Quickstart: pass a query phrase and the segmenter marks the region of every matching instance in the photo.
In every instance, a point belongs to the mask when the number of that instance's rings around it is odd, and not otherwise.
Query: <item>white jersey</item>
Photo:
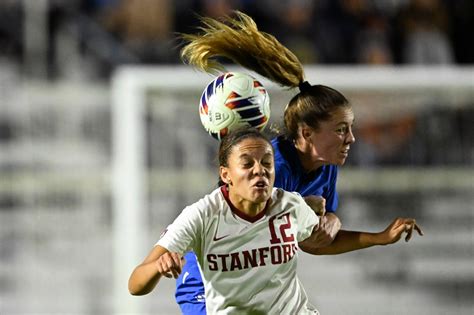
[[[259,216],[251,218],[229,204],[225,189],[218,188],[194,204],[186,207],[156,243],[172,252],[183,254],[190,250],[194,251],[199,262],[205,290],[207,314],[318,314],[316,309],[308,302],[307,296],[297,276],[298,243],[309,237],[315,226],[319,224],[319,219],[299,194],[287,192],[275,187],[265,210]]]

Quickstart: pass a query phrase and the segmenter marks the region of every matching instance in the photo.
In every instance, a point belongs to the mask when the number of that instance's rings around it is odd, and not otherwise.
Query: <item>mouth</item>
[[[260,190],[266,190],[268,188],[269,184],[267,180],[261,179],[262,180],[258,180],[252,187]]]
[[[349,152],[350,148],[351,147],[346,147],[348,148],[344,148],[344,149],[340,151],[340,153],[347,156]]]

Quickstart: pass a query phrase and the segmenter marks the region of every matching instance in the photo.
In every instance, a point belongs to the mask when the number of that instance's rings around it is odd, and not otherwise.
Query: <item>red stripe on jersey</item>
[[[220,187],[222,193],[226,201],[231,209],[233,213],[242,219],[252,223],[256,222],[264,216],[268,207],[270,203],[270,199],[267,201],[264,209],[256,215],[252,217],[235,207],[232,203],[229,197],[229,193],[228,189],[229,188],[224,185]]]

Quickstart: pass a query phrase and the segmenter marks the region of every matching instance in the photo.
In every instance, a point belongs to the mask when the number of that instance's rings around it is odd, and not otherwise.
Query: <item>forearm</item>
[[[388,245],[398,242],[404,233],[407,233],[405,241],[409,241],[414,230],[420,235],[424,235],[421,229],[416,223],[415,219],[409,218],[396,218],[384,231],[377,233],[361,232],[342,230],[340,230],[334,240],[330,245],[323,247],[319,245],[315,237],[317,230],[307,239],[299,243],[300,248],[305,252],[316,255],[331,255],[344,253],[370,247],[376,245]]]
[[[329,245],[324,247],[317,247],[311,246],[311,243],[302,242],[300,246],[302,250],[308,253],[316,255],[331,255],[340,254],[369,247],[380,244],[379,233],[373,233],[352,231],[340,230],[337,235],[333,242]]]
[[[141,264],[135,268],[129,279],[128,287],[129,291],[132,295],[143,295],[147,294],[153,290],[159,281],[162,275],[159,273],[154,260],[150,262]]]

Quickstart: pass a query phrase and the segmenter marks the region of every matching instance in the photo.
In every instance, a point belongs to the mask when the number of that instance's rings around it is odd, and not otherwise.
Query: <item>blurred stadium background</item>
[[[346,229],[382,230],[395,216],[414,216],[427,234],[404,243],[331,257],[312,257],[302,254],[299,274],[313,303],[325,314],[474,314],[474,273],[474,46],[469,30],[474,29],[474,6],[472,1],[413,0],[265,1],[183,0],[1,0],[0,9],[0,314],[179,314],[173,298],[174,281],[163,281],[153,294],[138,298],[127,295],[126,282],[131,269],[144,257],[162,230],[183,207],[214,187],[216,142],[204,133],[197,116],[197,103],[203,87],[211,78],[179,64],[177,32],[192,32],[197,24],[195,13],[215,17],[237,8],[251,15],[264,30],[273,34],[297,54],[307,66],[309,82],[331,85],[342,91],[355,104],[357,141],[338,182],[341,200],[339,214]],[[279,122],[285,102],[295,91],[284,91],[264,79],[271,92],[273,123]]]

